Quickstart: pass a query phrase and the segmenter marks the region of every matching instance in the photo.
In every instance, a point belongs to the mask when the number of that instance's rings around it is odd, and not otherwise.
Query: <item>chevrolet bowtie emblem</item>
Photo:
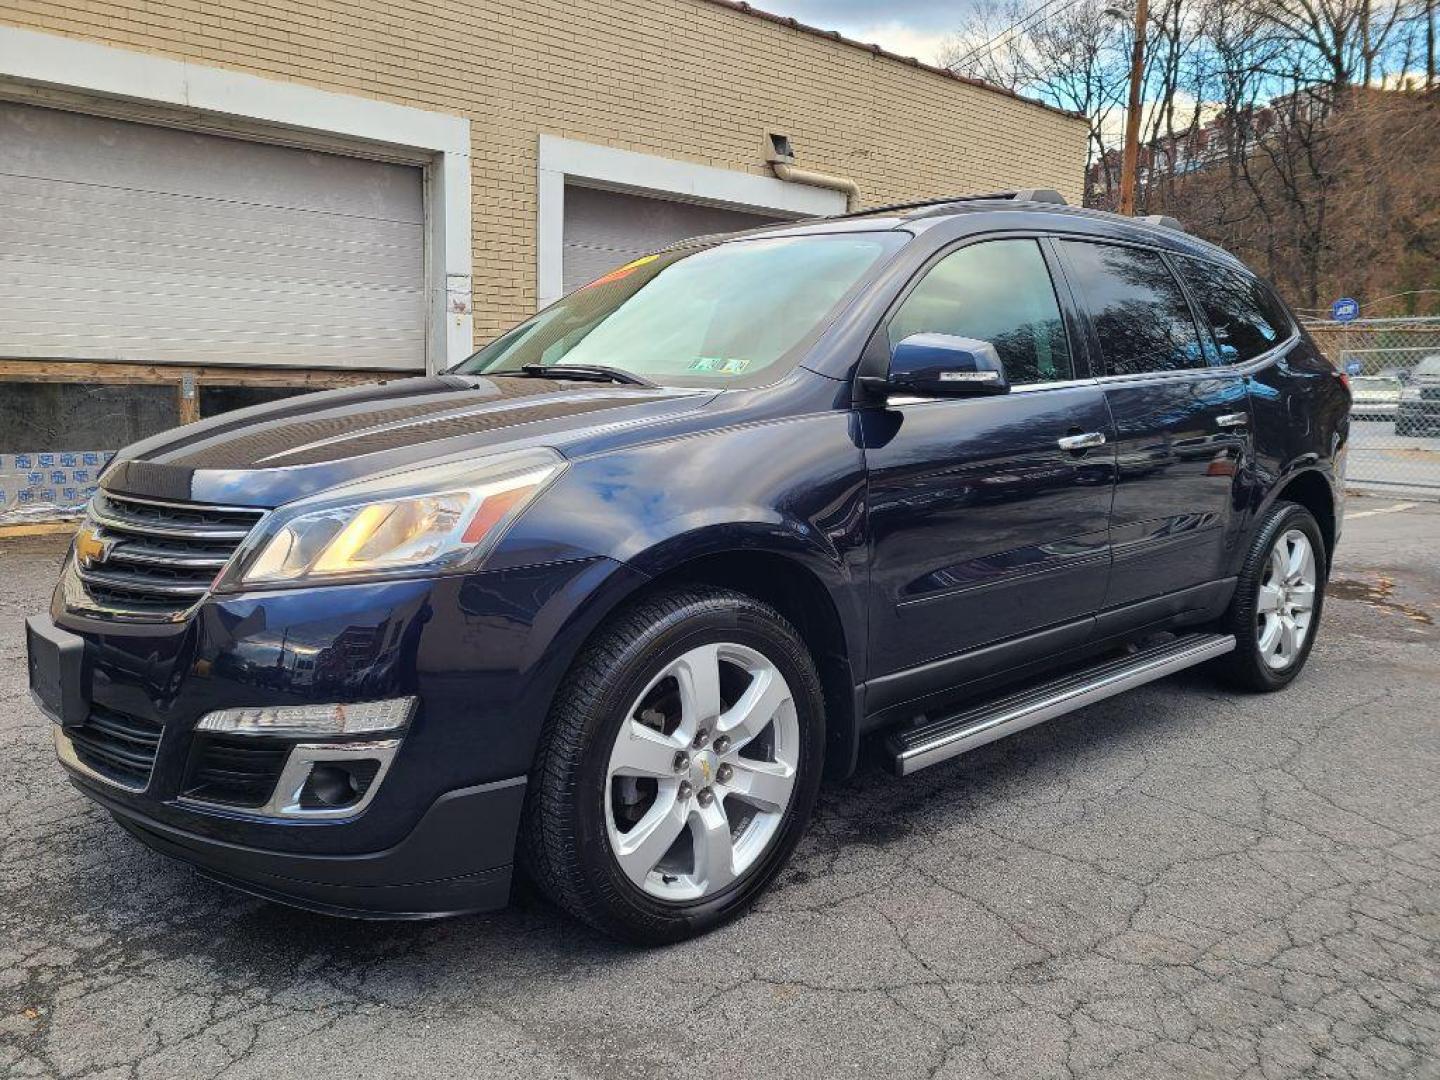
[[[89,569],[106,561],[112,547],[112,541],[100,535],[90,526],[85,526],[77,534],[74,547],[75,555],[78,565],[83,569]]]

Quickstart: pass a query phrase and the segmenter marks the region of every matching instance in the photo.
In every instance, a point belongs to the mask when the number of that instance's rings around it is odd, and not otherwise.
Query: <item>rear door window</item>
[[[892,348],[905,338],[918,333],[939,333],[985,340],[994,346],[1012,386],[1073,379],[1073,366],[1060,309],[1046,263],[1038,242],[1032,239],[1004,239],[973,244],[954,251],[934,264],[892,317],[887,330]]]
[[[1092,321],[1108,375],[1131,375],[1206,367],[1210,362],[1201,344],[1190,306],[1179,284],[1160,255],[1150,250],[1110,244],[1065,240],[1060,242],[1082,299]]]
[[[1178,256],[1176,263],[1212,332],[1222,363],[1239,363],[1254,359],[1288,338],[1290,333],[1289,320],[1275,298],[1261,282],[1247,274],[1199,259]]]

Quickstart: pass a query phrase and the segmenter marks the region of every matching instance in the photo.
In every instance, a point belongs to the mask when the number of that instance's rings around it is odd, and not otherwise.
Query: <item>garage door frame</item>
[[[269,143],[420,166],[423,171],[425,222],[426,368],[433,372],[454,364],[473,351],[470,124],[466,117],[439,113],[14,27],[0,26],[0,96],[8,100]]]
[[[695,203],[792,219],[845,212],[846,196],[840,192],[783,182],[779,179],[737,170],[731,170],[542,134],[539,138],[537,193],[537,305],[542,308],[563,296],[564,206],[566,185],[595,187],[653,198]]]

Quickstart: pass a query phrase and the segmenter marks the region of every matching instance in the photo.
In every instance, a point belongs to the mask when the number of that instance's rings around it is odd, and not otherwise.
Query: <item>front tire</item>
[[[1281,689],[1297,677],[1308,659],[1320,621],[1327,577],[1326,552],[1321,531],[1313,515],[1301,505],[1284,501],[1275,503],[1261,521],[1238,579],[1236,591],[1221,626],[1236,637],[1236,650],[1217,661],[1216,670],[1229,684],[1264,693]]]
[[[520,856],[530,876],[555,903],[604,932],[642,945],[665,944],[708,931],[741,912],[768,884],[793,852],[813,809],[823,768],[824,700],[814,663],[798,634],[776,610],[753,598],[730,590],[690,587],[651,595],[614,615],[579,656],[557,695],[541,739],[523,821]]]

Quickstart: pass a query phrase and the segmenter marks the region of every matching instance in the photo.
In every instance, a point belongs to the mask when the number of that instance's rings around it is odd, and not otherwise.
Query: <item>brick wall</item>
[[[476,335],[484,341],[534,310],[537,142],[545,133],[766,175],[764,137],[771,130],[790,134],[802,168],[848,175],[859,182],[865,204],[1019,186],[1052,186],[1079,201],[1086,129],[1079,120],[882,55],[704,0],[453,0],[445,4],[416,0],[28,0],[0,0],[0,21],[464,116],[472,120],[473,152]]]

